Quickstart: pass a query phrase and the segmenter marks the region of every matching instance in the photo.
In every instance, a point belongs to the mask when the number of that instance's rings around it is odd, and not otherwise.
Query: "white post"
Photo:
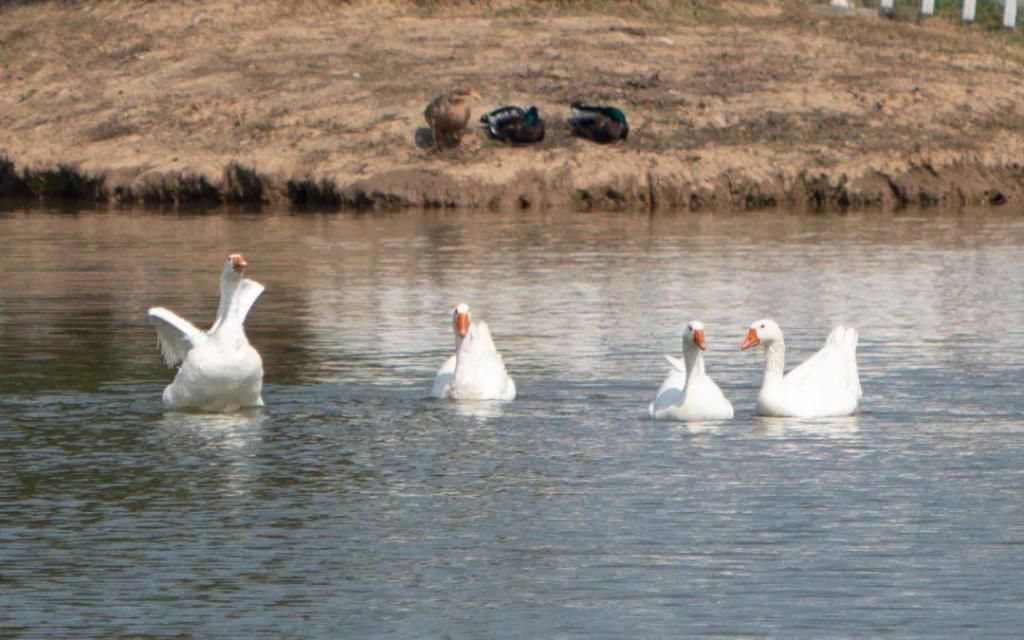
[[[880,9],[882,13],[892,13],[894,4],[894,0],[881,0],[880,5]]]
[[[921,11],[924,16],[934,16],[934,10],[935,0],[922,0],[922,7]]]
[[[1017,4],[1017,0],[1006,0],[1003,21],[1003,26],[1009,28],[1015,28],[1016,24]]]
[[[975,18],[976,4],[976,0],[964,0],[964,3],[962,15],[962,20],[965,22],[973,22]]]

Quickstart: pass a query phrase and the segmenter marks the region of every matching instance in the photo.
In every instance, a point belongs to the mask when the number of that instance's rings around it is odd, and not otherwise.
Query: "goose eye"
[[[761,324],[760,327],[762,329],[766,328],[765,327],[765,324]]]

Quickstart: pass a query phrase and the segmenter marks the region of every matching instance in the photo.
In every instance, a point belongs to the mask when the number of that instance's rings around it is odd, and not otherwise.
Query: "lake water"
[[[957,638],[1020,637],[1024,616],[1024,216],[988,211],[889,215],[707,214],[569,214],[462,212],[356,214],[87,212],[13,209],[0,216],[0,634],[9,637],[131,636],[385,638]],[[268,287],[246,323],[250,339],[264,356],[266,410],[232,417],[164,413],[159,395],[174,373],[163,366],[145,311],[161,304],[206,327],[215,315],[221,261],[239,249],[249,257],[248,275]],[[864,400],[856,417],[814,421],[755,418],[752,412],[763,369],[762,354],[738,351],[749,324],[762,316],[773,316],[785,330],[791,366],[816,350],[837,322],[857,325]],[[513,403],[460,406],[427,398],[434,371],[453,350],[449,309],[462,300],[489,323],[521,395]],[[707,324],[707,366],[736,408],[735,421],[702,427],[649,422],[645,409],[668,369],[660,354],[679,352],[682,327],[694,317]]]

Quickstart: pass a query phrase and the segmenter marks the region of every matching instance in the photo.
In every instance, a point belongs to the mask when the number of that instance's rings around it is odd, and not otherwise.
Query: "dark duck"
[[[514,144],[533,144],[542,141],[545,135],[545,126],[536,107],[532,106],[525,110],[517,106],[504,106],[493,110],[481,116],[480,121],[486,125],[485,129],[490,138]]]
[[[578,101],[571,104],[574,113],[567,121],[571,128],[573,135],[584,138],[600,144],[606,144],[628,139],[629,127],[624,112],[616,107],[587,105]]]

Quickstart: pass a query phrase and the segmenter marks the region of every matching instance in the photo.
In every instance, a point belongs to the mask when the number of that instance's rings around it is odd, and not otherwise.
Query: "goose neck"
[[[766,377],[775,376],[782,378],[784,373],[785,357],[785,345],[782,339],[765,344],[766,368]]]
[[[220,297],[217,314],[214,325],[210,330],[211,333],[218,332],[222,330],[225,324],[228,324],[228,318],[230,314],[233,300],[239,287],[241,280],[233,270],[226,268],[222,276],[220,284]]]
[[[705,371],[704,359],[700,349],[694,345],[688,344],[684,344],[684,348],[683,353],[686,370],[687,380],[696,375],[704,375]]]

